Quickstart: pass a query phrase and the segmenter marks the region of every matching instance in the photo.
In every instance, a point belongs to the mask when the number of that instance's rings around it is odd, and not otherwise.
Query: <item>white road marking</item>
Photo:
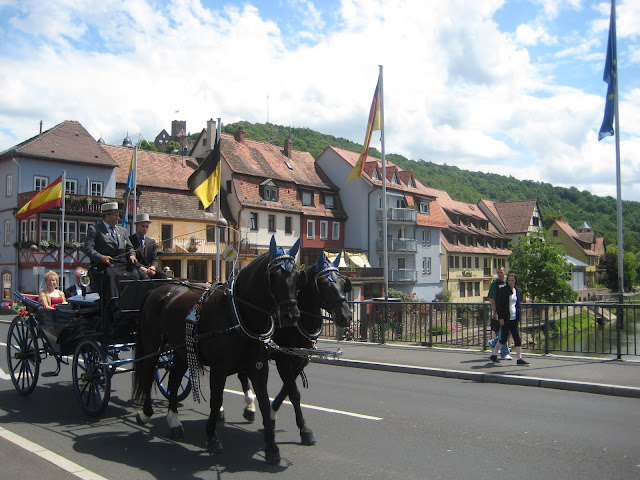
[[[93,472],[37,444],[9,431],[0,426],[0,436],[25,450],[35,454],[62,469],[83,480],[109,480],[104,477]]]
[[[384,419],[380,417],[371,416],[363,414],[338,410],[316,406],[305,404],[301,404],[301,407],[325,412],[338,414],[368,420],[379,421]],[[228,393],[244,396],[243,392],[227,389],[223,390]],[[285,403],[291,405],[290,401],[287,400],[282,403]],[[271,398],[269,399],[272,401],[275,399]]]

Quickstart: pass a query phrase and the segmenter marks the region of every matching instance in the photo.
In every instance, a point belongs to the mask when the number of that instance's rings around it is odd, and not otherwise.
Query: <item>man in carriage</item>
[[[120,293],[118,279],[140,279],[135,253],[126,230],[118,224],[119,209],[117,202],[108,202],[101,205],[102,220],[88,228],[84,246],[84,250],[91,262],[90,272],[94,283],[105,304],[109,306],[108,312],[114,317],[117,313],[117,302],[109,301],[115,297],[119,297]]]
[[[166,274],[162,271],[158,269],[157,248],[155,241],[151,238],[147,237],[147,235],[151,222],[147,213],[136,215],[135,224],[136,232],[129,237],[134,249],[137,260],[139,264],[139,274],[142,279],[160,279],[167,278]]]

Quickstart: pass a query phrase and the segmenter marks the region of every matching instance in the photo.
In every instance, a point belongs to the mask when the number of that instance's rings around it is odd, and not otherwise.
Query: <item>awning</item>
[[[333,263],[337,257],[338,253],[333,253],[327,252],[325,251],[324,253],[331,263]],[[345,260],[345,255],[343,251],[343,255],[341,257],[338,267],[347,268],[348,268],[348,266]]]
[[[365,268],[370,268],[371,266],[365,253],[346,253],[350,266]]]

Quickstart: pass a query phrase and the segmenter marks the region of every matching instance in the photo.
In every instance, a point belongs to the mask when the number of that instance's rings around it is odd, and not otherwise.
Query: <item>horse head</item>
[[[299,319],[300,313],[297,303],[297,291],[305,285],[307,280],[305,272],[299,269],[295,261],[295,257],[299,249],[300,239],[298,239],[291,249],[287,250],[277,247],[274,235],[272,237],[270,245],[269,260],[266,275],[267,284],[271,295],[278,308],[278,318],[275,320],[278,327],[294,326]]]
[[[352,312],[346,300],[345,294],[351,291],[351,283],[349,278],[339,273],[338,267],[342,253],[340,253],[332,264],[323,253],[321,253],[316,266],[315,284],[323,303],[323,307],[333,315],[336,325],[343,328],[349,326],[352,320]]]

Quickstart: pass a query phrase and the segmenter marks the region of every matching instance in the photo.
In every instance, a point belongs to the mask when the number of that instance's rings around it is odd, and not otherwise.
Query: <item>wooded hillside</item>
[[[477,203],[481,198],[497,201],[508,201],[537,199],[542,210],[543,219],[546,225],[550,225],[560,211],[572,227],[576,228],[584,221],[590,224],[598,236],[604,236],[607,245],[617,244],[616,199],[612,197],[599,197],[585,190],[581,191],[576,188],[555,187],[548,183],[517,179],[500,175],[462,170],[454,166],[437,164],[432,162],[411,160],[396,154],[387,154],[387,159],[404,169],[412,170],[416,178],[422,183],[430,187],[447,191],[452,198],[463,202]],[[331,145],[358,153],[363,146],[348,140],[330,135],[325,135],[307,128],[292,128],[270,124],[252,124],[248,122],[240,122],[223,126],[222,130],[226,133],[233,134],[239,126],[244,129],[247,138],[283,146],[285,140],[291,134],[294,150],[310,152],[316,158],[327,146]],[[630,201],[623,201],[624,250],[636,253],[640,253],[640,202]],[[368,153],[373,157],[380,158],[380,152],[372,147]]]

